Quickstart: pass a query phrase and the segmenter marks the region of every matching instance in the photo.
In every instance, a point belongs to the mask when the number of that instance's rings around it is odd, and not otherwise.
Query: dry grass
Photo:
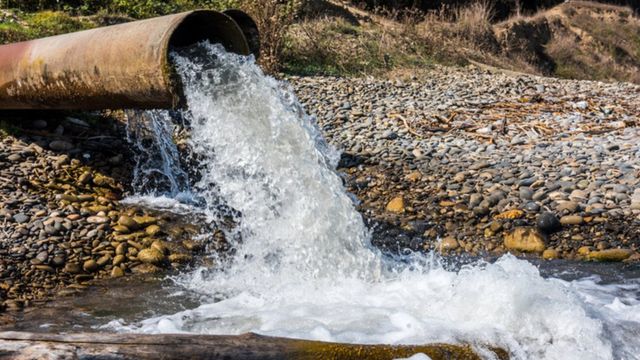
[[[415,19],[406,16],[390,25],[385,21],[385,25],[375,21],[358,21],[350,17],[314,14],[293,26],[288,35],[283,60],[289,72],[300,74],[319,74],[346,75],[380,73],[394,68],[423,66],[432,63],[431,48],[416,34]]]
[[[260,31],[261,43],[261,50],[260,63],[267,72],[273,73],[279,71],[282,66],[282,55],[285,45],[286,34],[293,23],[304,4],[303,0],[241,0],[240,7],[252,16],[255,21]]]
[[[288,35],[283,60],[288,71],[299,74],[326,74],[341,75],[383,73],[400,68],[415,68],[435,63],[454,64],[459,65],[468,63],[468,58],[485,62],[498,47],[491,25],[493,9],[489,1],[480,1],[451,11],[441,11],[425,14],[413,12],[389,12],[373,15],[359,22],[348,17],[335,15],[335,8],[329,16],[316,8],[316,14],[308,14],[305,20],[293,25]]]

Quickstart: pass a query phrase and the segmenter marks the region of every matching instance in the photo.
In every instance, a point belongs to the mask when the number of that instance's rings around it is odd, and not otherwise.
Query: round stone
[[[542,233],[546,234],[550,234],[559,231],[561,228],[561,224],[559,220],[555,214],[550,212],[542,212],[538,217],[536,221],[536,226]]]
[[[83,269],[88,272],[93,272],[97,270],[98,269],[98,265],[96,261],[92,259],[85,261],[83,265]]]
[[[163,261],[165,257],[163,253],[159,251],[155,248],[148,248],[140,251],[137,256],[139,261],[148,264],[158,264]]]

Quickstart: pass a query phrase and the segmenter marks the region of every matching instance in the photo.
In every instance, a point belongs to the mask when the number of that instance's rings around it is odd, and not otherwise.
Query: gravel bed
[[[123,133],[122,123],[112,118],[100,119],[98,123],[90,125],[83,120],[70,117],[56,118],[48,115],[47,119],[21,119],[13,122],[15,135],[4,134],[0,142],[0,276],[0,309],[17,310],[57,295],[70,295],[85,288],[95,279],[108,278],[121,278],[131,274],[154,274],[166,269],[182,268],[192,263],[194,256],[209,245],[220,247],[224,245],[223,234],[211,230],[210,242],[193,240],[204,231],[189,219],[182,219],[179,215],[154,212],[144,209],[124,206],[119,201],[130,189],[132,178],[132,155]]]
[[[308,111],[314,115],[328,140],[343,152],[341,167],[350,191],[361,201],[360,207],[370,221],[378,225],[378,233],[389,234],[373,241],[392,250],[441,248],[448,251],[479,253],[525,252],[550,258],[581,258],[611,260],[636,259],[640,241],[640,119],[640,87],[631,84],[560,80],[526,75],[514,76],[477,69],[437,67],[405,81],[368,78],[295,77],[288,79]],[[529,227],[526,232],[515,229]]]

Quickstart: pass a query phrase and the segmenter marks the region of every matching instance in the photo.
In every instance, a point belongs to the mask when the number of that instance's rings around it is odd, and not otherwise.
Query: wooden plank
[[[137,359],[175,359],[218,360],[227,359],[260,360],[293,359],[298,360],[340,360],[363,359],[390,360],[395,358],[408,357],[417,353],[424,353],[434,360],[479,360],[480,358],[469,345],[434,344],[418,346],[359,345],[321,342],[261,336],[254,334],[229,336],[174,334],[148,335],[142,334],[83,333],[73,334],[57,334],[14,332],[0,332],[0,359],[87,359],[114,360]],[[492,349],[499,359],[504,360],[508,359],[508,354],[502,349]]]

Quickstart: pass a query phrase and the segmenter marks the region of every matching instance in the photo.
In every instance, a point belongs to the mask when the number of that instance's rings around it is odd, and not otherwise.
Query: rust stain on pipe
[[[256,25],[246,14],[236,11],[232,12],[233,16],[214,11],[199,10],[45,38],[19,43],[0,46],[0,109],[67,109],[172,108],[178,105],[181,93],[168,58],[170,49],[189,45],[206,39],[221,44],[229,51],[245,55],[258,51],[254,44],[259,44]]]

